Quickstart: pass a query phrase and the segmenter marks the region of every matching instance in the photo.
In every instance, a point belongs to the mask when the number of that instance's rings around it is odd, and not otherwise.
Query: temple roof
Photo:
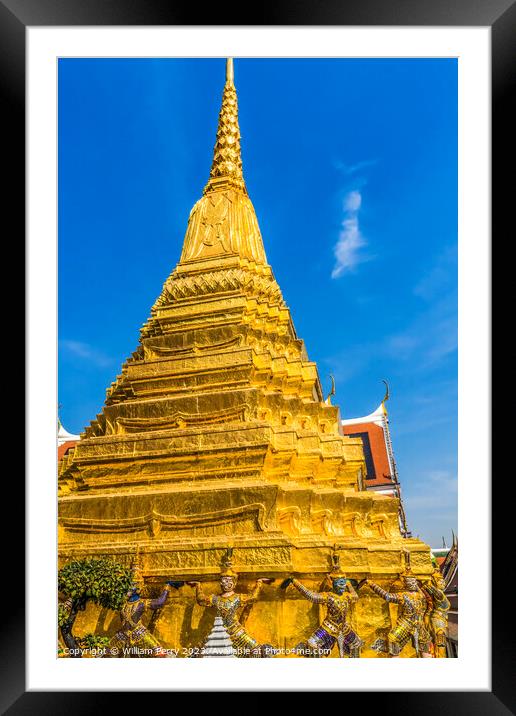
[[[383,381],[386,387],[385,395],[382,401],[375,411],[374,411],[368,415],[360,417],[346,419],[340,420],[343,426],[369,423],[373,423],[379,426],[386,428],[387,426],[387,410],[385,404],[390,397],[389,386],[386,380]]]
[[[80,436],[69,433],[63,426],[59,419],[58,422],[58,433],[57,437],[58,441],[58,447],[67,442],[74,441],[78,441],[80,438]]]
[[[440,566],[441,571],[445,580],[447,592],[453,589],[457,589],[458,573],[458,540],[454,534],[453,537],[453,543],[445,558],[444,562]]]
[[[366,416],[346,419],[341,420],[342,425],[353,425],[358,424],[373,423],[380,426],[384,426],[384,417],[387,413],[383,400],[382,403],[377,407],[375,411]]]

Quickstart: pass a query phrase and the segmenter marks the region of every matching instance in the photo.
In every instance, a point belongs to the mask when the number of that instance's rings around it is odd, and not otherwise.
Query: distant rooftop
[[[58,433],[57,437],[58,441],[58,447],[65,443],[70,441],[74,441],[76,442],[80,439],[80,435],[75,435],[70,433],[65,429],[60,421],[58,421]]]

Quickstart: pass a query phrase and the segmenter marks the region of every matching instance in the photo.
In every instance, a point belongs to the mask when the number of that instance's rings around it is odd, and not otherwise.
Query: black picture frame
[[[353,4],[335,0],[322,0],[313,3],[285,0],[255,9],[246,17],[244,4],[212,4],[203,7],[199,24],[199,8],[191,3],[165,0],[0,0],[0,47],[1,87],[3,98],[4,146],[12,155],[4,166],[9,179],[5,193],[4,216],[10,215],[16,221],[9,252],[17,247],[21,254],[17,265],[24,264],[25,202],[25,32],[27,26],[127,25],[275,25],[490,26],[492,35],[492,104],[493,236],[498,236],[499,247],[508,245],[513,218],[508,215],[514,204],[514,153],[511,160],[510,142],[516,118],[511,103],[511,76],[515,73],[514,58],[516,39],[516,5],[513,0],[398,0],[388,3],[383,0],[357,0]],[[510,485],[493,491],[493,523],[497,528],[493,535],[492,571],[497,577],[493,601],[492,626],[492,644],[479,644],[479,648],[492,649],[492,692],[368,692],[367,710],[401,714],[489,714],[494,716],[516,713],[515,668],[512,643],[514,641],[509,586],[502,583],[509,569],[510,519],[511,500],[503,498]],[[10,579],[4,585],[4,607],[1,631],[0,709],[2,713],[17,714],[48,713],[53,714],[99,712],[118,706],[119,693],[82,692],[79,700],[74,692],[26,692],[25,687],[25,619],[23,593],[24,536],[20,524],[16,524],[15,540],[4,546],[4,575]],[[507,273],[506,280],[498,278],[493,295],[493,328],[500,324],[513,281]],[[493,389],[501,385],[511,366],[511,353],[503,350],[493,372]],[[9,478],[10,499],[19,506],[24,504],[24,482],[18,474]],[[511,440],[507,427],[502,427],[493,432],[493,455]],[[131,709],[140,709],[140,696],[136,693],[131,695]],[[479,564],[479,579],[489,579],[490,569]],[[347,709],[350,699],[364,699],[363,694],[346,693],[345,697]],[[500,259],[500,271],[511,269]],[[16,397],[18,404],[22,403],[18,386]],[[505,180],[504,168],[513,181]],[[24,383],[22,375],[17,386]]]

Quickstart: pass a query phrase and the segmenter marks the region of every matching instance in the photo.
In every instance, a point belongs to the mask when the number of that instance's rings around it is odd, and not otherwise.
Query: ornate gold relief
[[[161,514],[153,510],[145,515],[138,517],[110,519],[104,519],[69,517],[59,517],[59,524],[62,529],[71,532],[109,533],[113,534],[142,531],[146,530],[154,537],[158,536],[161,531],[175,531],[188,529],[197,526],[212,526],[234,522],[248,515],[254,517],[257,531],[264,531],[266,527],[266,509],[264,503],[251,504],[198,514],[181,516]]]
[[[289,506],[278,510],[277,515],[277,519],[281,530],[291,535],[299,535],[301,532],[301,511],[299,507],[295,506]]]
[[[359,529],[359,525],[362,520],[362,516],[358,511],[353,513],[346,513],[341,517],[342,523],[342,534],[346,536],[358,538],[360,536]]]
[[[185,428],[206,425],[213,425],[221,423],[244,422],[247,409],[247,405],[242,405],[234,408],[223,409],[209,413],[199,414],[189,414],[184,412],[178,411],[169,416],[165,416],[160,418],[131,418],[117,417],[115,423],[116,428],[115,431],[119,434],[166,430],[177,428]]]
[[[194,341],[191,345],[186,347],[180,346],[169,347],[148,343],[144,345],[147,357],[158,356],[173,357],[186,354],[192,354],[197,355],[211,351],[217,351],[237,347],[242,343],[243,335],[238,335],[229,339],[221,341],[216,341],[202,344]]]
[[[333,511],[328,509],[324,509],[320,510],[312,511],[310,516],[312,532],[321,533],[330,536],[334,536],[339,533],[335,526],[333,520]]]
[[[301,430],[310,430],[311,428],[311,419],[309,416],[303,415],[298,418],[298,423]]]
[[[191,213],[185,238],[180,264],[213,256],[234,254],[254,261],[259,264],[265,264],[266,260],[262,239],[254,209],[250,200],[246,195],[237,191],[230,190],[225,192],[211,192],[204,195],[194,207]]]
[[[227,219],[230,199],[227,193],[213,193],[207,196],[206,201],[202,204],[200,221],[204,229],[201,246],[213,247],[219,242],[223,253],[229,253],[230,248],[226,243],[228,236],[223,230],[223,226]]]
[[[370,516],[368,522],[371,529],[379,537],[386,540],[389,536],[388,517],[384,514],[380,514],[378,515]]]

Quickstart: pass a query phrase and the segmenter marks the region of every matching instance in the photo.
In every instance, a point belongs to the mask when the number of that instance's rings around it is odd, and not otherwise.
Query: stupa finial
[[[238,116],[238,105],[234,79],[233,59],[229,57],[226,61],[226,82],[224,87],[213,158],[209,181],[205,189],[205,193],[223,188],[227,184],[246,193],[245,183],[243,177]]]
[[[234,75],[233,58],[227,58],[226,61],[226,82],[230,82],[233,83],[234,81]]]

